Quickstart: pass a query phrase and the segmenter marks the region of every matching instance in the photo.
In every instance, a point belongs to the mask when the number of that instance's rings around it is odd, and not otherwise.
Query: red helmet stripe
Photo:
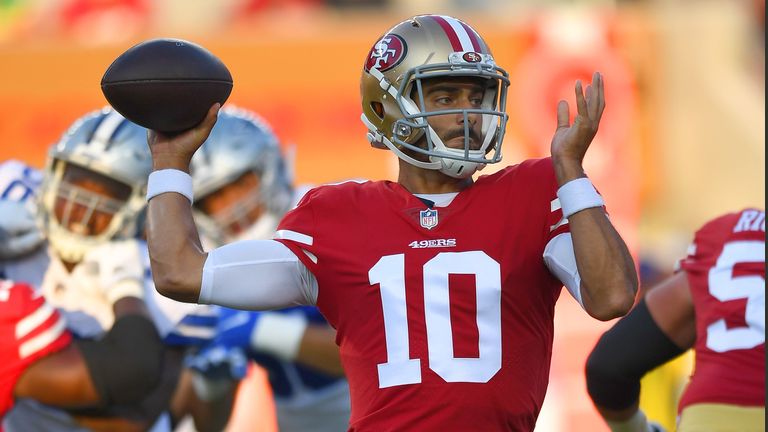
[[[432,17],[441,27],[445,33],[449,40],[451,44],[454,51],[463,51],[461,42],[456,32],[452,26],[448,22],[444,17],[440,16],[433,15]]]
[[[473,47],[474,51],[479,53],[483,51],[477,35],[474,30],[465,23],[461,22],[462,27],[464,28],[470,39]]]

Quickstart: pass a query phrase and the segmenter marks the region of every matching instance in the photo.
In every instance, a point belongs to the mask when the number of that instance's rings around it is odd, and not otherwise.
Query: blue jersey
[[[302,306],[273,311],[242,311],[224,308],[220,308],[221,325],[215,341],[211,346],[217,348],[225,345],[228,350],[242,351],[247,358],[254,361],[265,370],[273,393],[277,415],[278,427],[281,432],[333,432],[347,429],[350,415],[350,403],[348,383],[345,377],[328,374],[311,367],[279,357],[263,350],[258,350],[253,347],[251,338],[262,314],[281,314],[302,315],[309,324],[328,325],[316,307]]]
[[[250,349],[246,351],[249,357],[255,361],[267,371],[269,380],[276,399],[288,400],[302,392],[319,390],[332,385],[340,381],[346,381],[343,377],[329,375],[312,368],[304,366],[295,362],[286,362],[270,354]],[[326,324],[325,320],[315,306],[302,306],[275,311],[273,313],[287,313],[291,314],[300,313],[304,315],[310,323]]]

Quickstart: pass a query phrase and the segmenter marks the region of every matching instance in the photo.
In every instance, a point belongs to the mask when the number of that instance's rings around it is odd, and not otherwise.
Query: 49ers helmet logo
[[[365,70],[369,72],[371,68],[375,68],[382,72],[386,71],[398,65],[404,58],[407,52],[407,46],[405,40],[396,34],[387,34],[374,45],[370,51],[365,64]]]
[[[481,61],[482,61],[482,57],[479,53],[475,52],[467,52],[462,55],[464,56],[463,57],[464,61],[471,63],[477,63]]]

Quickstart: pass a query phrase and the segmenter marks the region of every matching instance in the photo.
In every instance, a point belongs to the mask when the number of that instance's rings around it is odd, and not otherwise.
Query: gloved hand
[[[241,380],[247,373],[248,360],[242,348],[238,347],[231,347],[213,342],[196,352],[185,356],[185,366],[195,370],[210,380],[228,379],[235,380]]]
[[[221,308],[214,342],[229,347],[239,347],[247,351],[259,352],[275,356],[286,361],[292,361],[296,357],[308,323],[306,317],[298,310],[274,311],[244,311],[225,308]]]
[[[185,360],[185,365],[199,372],[210,380],[228,378],[238,380],[245,376],[248,362],[246,352],[249,348],[251,335],[259,320],[262,312],[250,311],[244,311],[220,307],[216,309],[218,316],[214,338],[196,352],[187,356]]]
[[[8,199],[0,199],[0,259],[4,260],[9,259],[17,258],[33,251],[44,243],[44,236],[42,232],[38,227],[36,223],[33,206],[29,201],[16,201]]]
[[[261,315],[270,312],[247,311],[232,309],[221,307],[219,310],[219,318],[214,339],[214,343],[228,347],[237,347],[246,350],[250,349],[252,333],[257,328]]]
[[[98,285],[105,298],[112,304],[121,298],[129,296],[143,299],[145,290],[144,281],[145,271],[139,241],[134,239],[125,239],[108,242],[93,248],[86,253],[83,259],[83,265],[92,267],[97,275]]]

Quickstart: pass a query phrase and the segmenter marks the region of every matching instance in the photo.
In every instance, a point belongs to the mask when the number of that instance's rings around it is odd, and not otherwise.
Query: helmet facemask
[[[464,178],[483,168],[486,164],[499,162],[502,158],[501,143],[505,130],[507,115],[503,108],[506,104],[508,81],[504,75],[488,72],[483,69],[465,71],[459,70],[446,70],[450,65],[437,64],[414,68],[407,73],[403,80],[396,99],[401,110],[404,114],[403,118],[395,121],[393,127],[393,142],[401,148],[427,156],[430,163],[440,163],[439,170],[452,177]],[[450,84],[450,80],[463,77],[476,79],[482,87],[482,100],[477,108],[458,108],[428,111],[424,93],[427,81],[438,82],[442,80]],[[444,139],[451,139],[453,135],[441,137],[430,122],[444,116],[461,116],[463,127],[463,144],[457,147],[445,145]],[[470,116],[481,118],[479,133],[473,127]],[[414,139],[413,130],[419,138]]]
[[[48,233],[49,242],[63,261],[75,263],[80,261],[88,250],[93,247],[119,237],[133,237],[138,230],[137,225],[145,206],[143,196],[128,185],[88,169],[62,161],[55,160],[53,172],[43,185],[41,197],[44,211],[43,219]]]
[[[262,193],[259,173],[248,171],[232,182],[209,194],[195,203],[195,219],[205,237],[218,245],[233,241],[251,239],[262,239],[269,238],[276,229],[280,219],[279,215],[269,209]]]

